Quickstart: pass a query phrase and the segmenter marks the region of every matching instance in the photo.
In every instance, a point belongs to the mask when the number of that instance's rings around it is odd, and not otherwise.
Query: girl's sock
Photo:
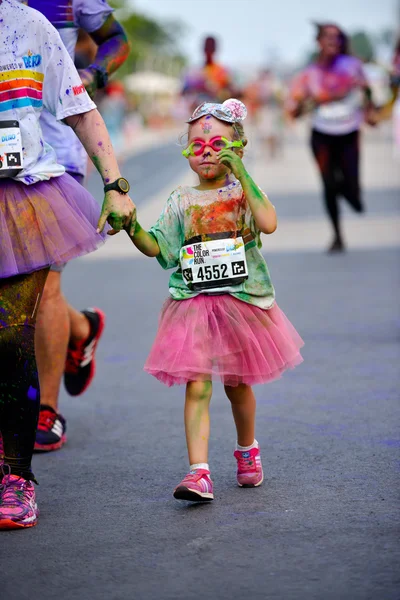
[[[240,451],[248,451],[254,448],[259,448],[259,445],[256,439],[255,439],[253,443],[249,446],[240,446],[237,442],[236,447],[236,449]]]
[[[210,471],[208,463],[196,463],[190,465],[190,471],[192,471],[198,469],[202,469]]]

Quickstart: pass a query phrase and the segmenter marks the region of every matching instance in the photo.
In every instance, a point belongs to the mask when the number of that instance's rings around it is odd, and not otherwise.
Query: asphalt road
[[[141,370],[155,334],[159,309],[167,293],[168,276],[152,259],[77,261],[66,269],[64,287],[69,300],[77,307],[100,305],[107,314],[107,326],[98,353],[98,374],[92,386],[82,398],[69,398],[63,390],[60,407],[68,422],[68,444],[59,452],[34,457],[34,469],[40,483],[37,492],[41,515],[37,528],[0,535],[1,600],[175,600],[179,598],[237,600],[399,600],[399,447],[399,254],[396,250],[353,251],[341,256],[299,252],[267,256],[279,303],[305,340],[304,363],[277,382],[255,388],[258,403],[257,430],[265,472],[265,485],[254,490],[236,487],[233,452],[235,439],[232,417],[221,386],[215,385],[211,411],[212,424],[210,459],[216,499],[209,505],[189,505],[175,501],[171,492],[187,469],[183,422],[183,388],[166,388]],[[135,188],[138,206],[152,192],[170,183],[185,168],[168,146],[160,150],[166,162],[162,170],[153,172],[154,150],[132,160],[144,168]],[[395,209],[389,196],[375,191],[370,203]],[[297,203],[286,201],[286,214],[295,214]],[[319,208],[319,197],[307,195],[307,202]]]

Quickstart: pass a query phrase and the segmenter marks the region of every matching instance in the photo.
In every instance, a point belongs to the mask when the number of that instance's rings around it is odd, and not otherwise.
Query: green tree
[[[353,54],[365,62],[369,62],[373,60],[375,52],[373,40],[371,38],[367,33],[363,31],[353,33],[350,37],[350,45],[352,54]]]
[[[120,78],[139,69],[148,68],[165,72],[179,73],[186,63],[186,57],[182,55],[177,46],[176,41],[179,37],[182,26],[179,22],[162,23],[137,12],[133,9],[127,6],[123,0],[111,0],[110,4],[116,9],[116,17],[125,30],[131,45],[131,51],[128,59],[117,73]]]

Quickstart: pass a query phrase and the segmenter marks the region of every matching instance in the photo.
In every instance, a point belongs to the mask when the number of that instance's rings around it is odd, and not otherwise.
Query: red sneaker
[[[52,407],[45,405],[41,405],[40,408],[38,426],[36,434],[34,449],[35,451],[44,452],[52,451],[60,449],[65,443],[67,440],[66,433],[66,422],[63,416],[55,411]]]
[[[82,311],[90,323],[90,333],[87,339],[76,343],[70,343],[68,347],[66,365],[64,375],[64,382],[67,392],[72,396],[77,396],[83,393],[88,387],[92,381],[95,374],[96,367],[95,354],[98,342],[103,332],[105,324],[105,315],[99,308],[92,308]]]

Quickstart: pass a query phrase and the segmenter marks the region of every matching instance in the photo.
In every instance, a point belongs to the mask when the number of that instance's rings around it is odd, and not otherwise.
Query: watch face
[[[120,178],[118,181],[118,185],[122,192],[126,193],[128,192],[130,188],[129,184],[127,180],[123,178]]]

